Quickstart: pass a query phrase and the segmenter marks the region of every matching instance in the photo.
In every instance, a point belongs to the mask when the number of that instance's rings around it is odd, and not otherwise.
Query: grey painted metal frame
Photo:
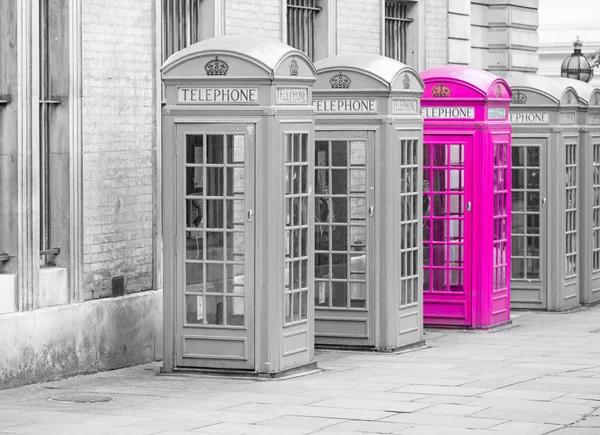
[[[511,308],[520,308],[550,310],[564,310],[580,305],[580,262],[582,255],[580,239],[580,215],[582,211],[580,199],[580,158],[579,127],[577,123],[579,100],[576,90],[562,79],[553,79],[529,74],[509,73],[505,77],[513,92],[513,102],[510,109],[513,128],[513,225],[511,295]]]
[[[286,138],[293,134],[305,142],[307,157],[314,154],[314,113],[310,103],[316,70],[305,54],[277,41],[247,36],[225,36],[202,41],[172,55],[161,69],[166,87],[166,105],[163,110],[163,187],[164,287],[164,348],[163,371],[194,369],[229,369],[274,377],[286,371],[314,367],[314,325],[312,263],[311,256],[307,254],[306,303],[306,318],[285,323],[284,289],[286,280],[284,243],[286,231],[286,186]],[[249,332],[246,349],[248,359],[237,355],[238,365],[224,352],[220,355],[198,354],[198,363],[187,363],[179,357],[184,349],[184,335],[202,335],[203,326],[191,328],[176,313],[184,307],[182,300],[185,285],[181,284],[183,258],[176,245],[177,219],[182,220],[178,191],[184,188],[176,154],[178,135],[186,131],[203,134],[212,130],[222,133],[241,126],[245,128],[246,137],[254,136],[255,150],[246,165],[245,185],[253,189],[254,206],[247,211],[245,230],[253,233],[254,244],[245,246],[245,256],[252,256],[253,277],[247,288],[254,288],[253,323],[247,326],[255,331],[254,339]],[[312,244],[314,210],[311,201],[306,201],[307,247]],[[225,343],[232,338],[227,328],[216,328],[223,333],[213,337],[212,351],[226,348]],[[305,157],[302,164],[307,167],[304,188],[308,193],[312,192],[312,159]],[[195,356],[188,353],[187,362]],[[223,345],[219,348],[219,336]]]
[[[315,343],[325,347],[352,347],[370,348],[382,351],[423,344],[422,277],[422,154],[423,122],[420,112],[419,99],[423,92],[423,84],[417,73],[411,68],[383,56],[367,54],[334,55],[316,63],[318,77],[314,89],[314,105],[316,113],[316,140],[347,140],[352,137],[366,138],[371,155],[367,150],[367,171],[372,177],[372,185],[367,187],[375,193],[368,197],[367,225],[372,235],[367,251],[367,307],[361,310],[336,310],[329,308],[315,308]],[[349,335],[347,331],[358,317],[367,327],[361,334]],[[409,298],[407,289],[409,285],[411,290]]]

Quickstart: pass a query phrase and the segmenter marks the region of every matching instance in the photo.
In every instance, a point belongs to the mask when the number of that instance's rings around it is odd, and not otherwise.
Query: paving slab
[[[494,332],[426,331],[429,348],[394,354],[363,352],[316,351],[317,361],[322,371],[297,378],[266,381],[185,374],[159,375],[160,362],[151,364],[0,391],[0,434],[40,435],[47,434],[174,435],[198,433],[219,434],[365,435],[370,433],[412,435],[540,435],[548,433],[563,435],[600,435],[600,335],[590,333],[600,321],[600,306],[568,314],[520,312],[513,317],[516,327]],[[95,394],[112,396],[113,400],[105,403],[81,404],[49,402],[51,396]]]

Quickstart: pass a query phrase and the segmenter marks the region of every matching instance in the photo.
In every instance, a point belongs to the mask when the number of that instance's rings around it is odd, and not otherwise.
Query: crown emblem
[[[526,104],[527,100],[527,96],[517,91],[517,92],[513,94],[512,103],[515,104],[521,105]]]
[[[498,85],[497,84],[496,90],[496,94],[497,98],[501,98],[503,94],[503,90],[502,86]]]
[[[297,76],[299,71],[299,67],[297,61],[294,59],[292,59],[289,65],[289,72],[291,76]]]
[[[339,74],[333,76],[330,80],[331,87],[334,89],[347,89],[349,88],[351,83],[351,79],[346,75],[341,72],[337,73]]]
[[[573,94],[569,93],[567,95],[567,104],[571,104],[572,102],[572,95]]]
[[[219,59],[217,55],[214,59],[206,63],[204,67],[207,75],[212,76],[225,76],[227,73],[229,68],[228,64],[224,61]]]
[[[432,93],[433,97],[437,97],[438,98],[442,97],[445,98],[450,97],[451,93],[451,89],[443,84],[439,84],[432,89]]]
[[[405,74],[403,80],[403,88],[405,89],[409,89],[410,87],[410,79],[408,75],[409,74]]]
[[[598,106],[596,105],[600,105],[600,97],[599,99],[598,95],[595,96],[594,105]]]

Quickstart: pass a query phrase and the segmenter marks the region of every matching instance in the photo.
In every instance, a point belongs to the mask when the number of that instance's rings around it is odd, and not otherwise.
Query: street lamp
[[[574,52],[564,60],[561,66],[561,76],[563,77],[575,79],[585,82],[589,82],[594,75],[593,68],[590,61],[582,54],[581,50],[583,43],[577,36],[577,40],[573,43],[574,47]]]

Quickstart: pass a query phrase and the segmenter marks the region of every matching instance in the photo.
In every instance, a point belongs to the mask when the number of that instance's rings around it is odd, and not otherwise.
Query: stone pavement
[[[320,372],[282,380],[266,381],[181,375],[158,375],[159,363],[0,391],[0,434],[106,434],[113,435],[188,434],[285,434],[356,435],[363,434],[442,435],[526,435],[530,434],[579,435],[600,435],[600,306],[569,313],[546,313],[518,312],[513,315],[513,327],[490,332],[428,331],[426,337],[428,348],[397,354],[381,354],[353,352],[318,352]],[[114,400],[100,403],[63,403],[47,400],[69,395],[111,396]]]

